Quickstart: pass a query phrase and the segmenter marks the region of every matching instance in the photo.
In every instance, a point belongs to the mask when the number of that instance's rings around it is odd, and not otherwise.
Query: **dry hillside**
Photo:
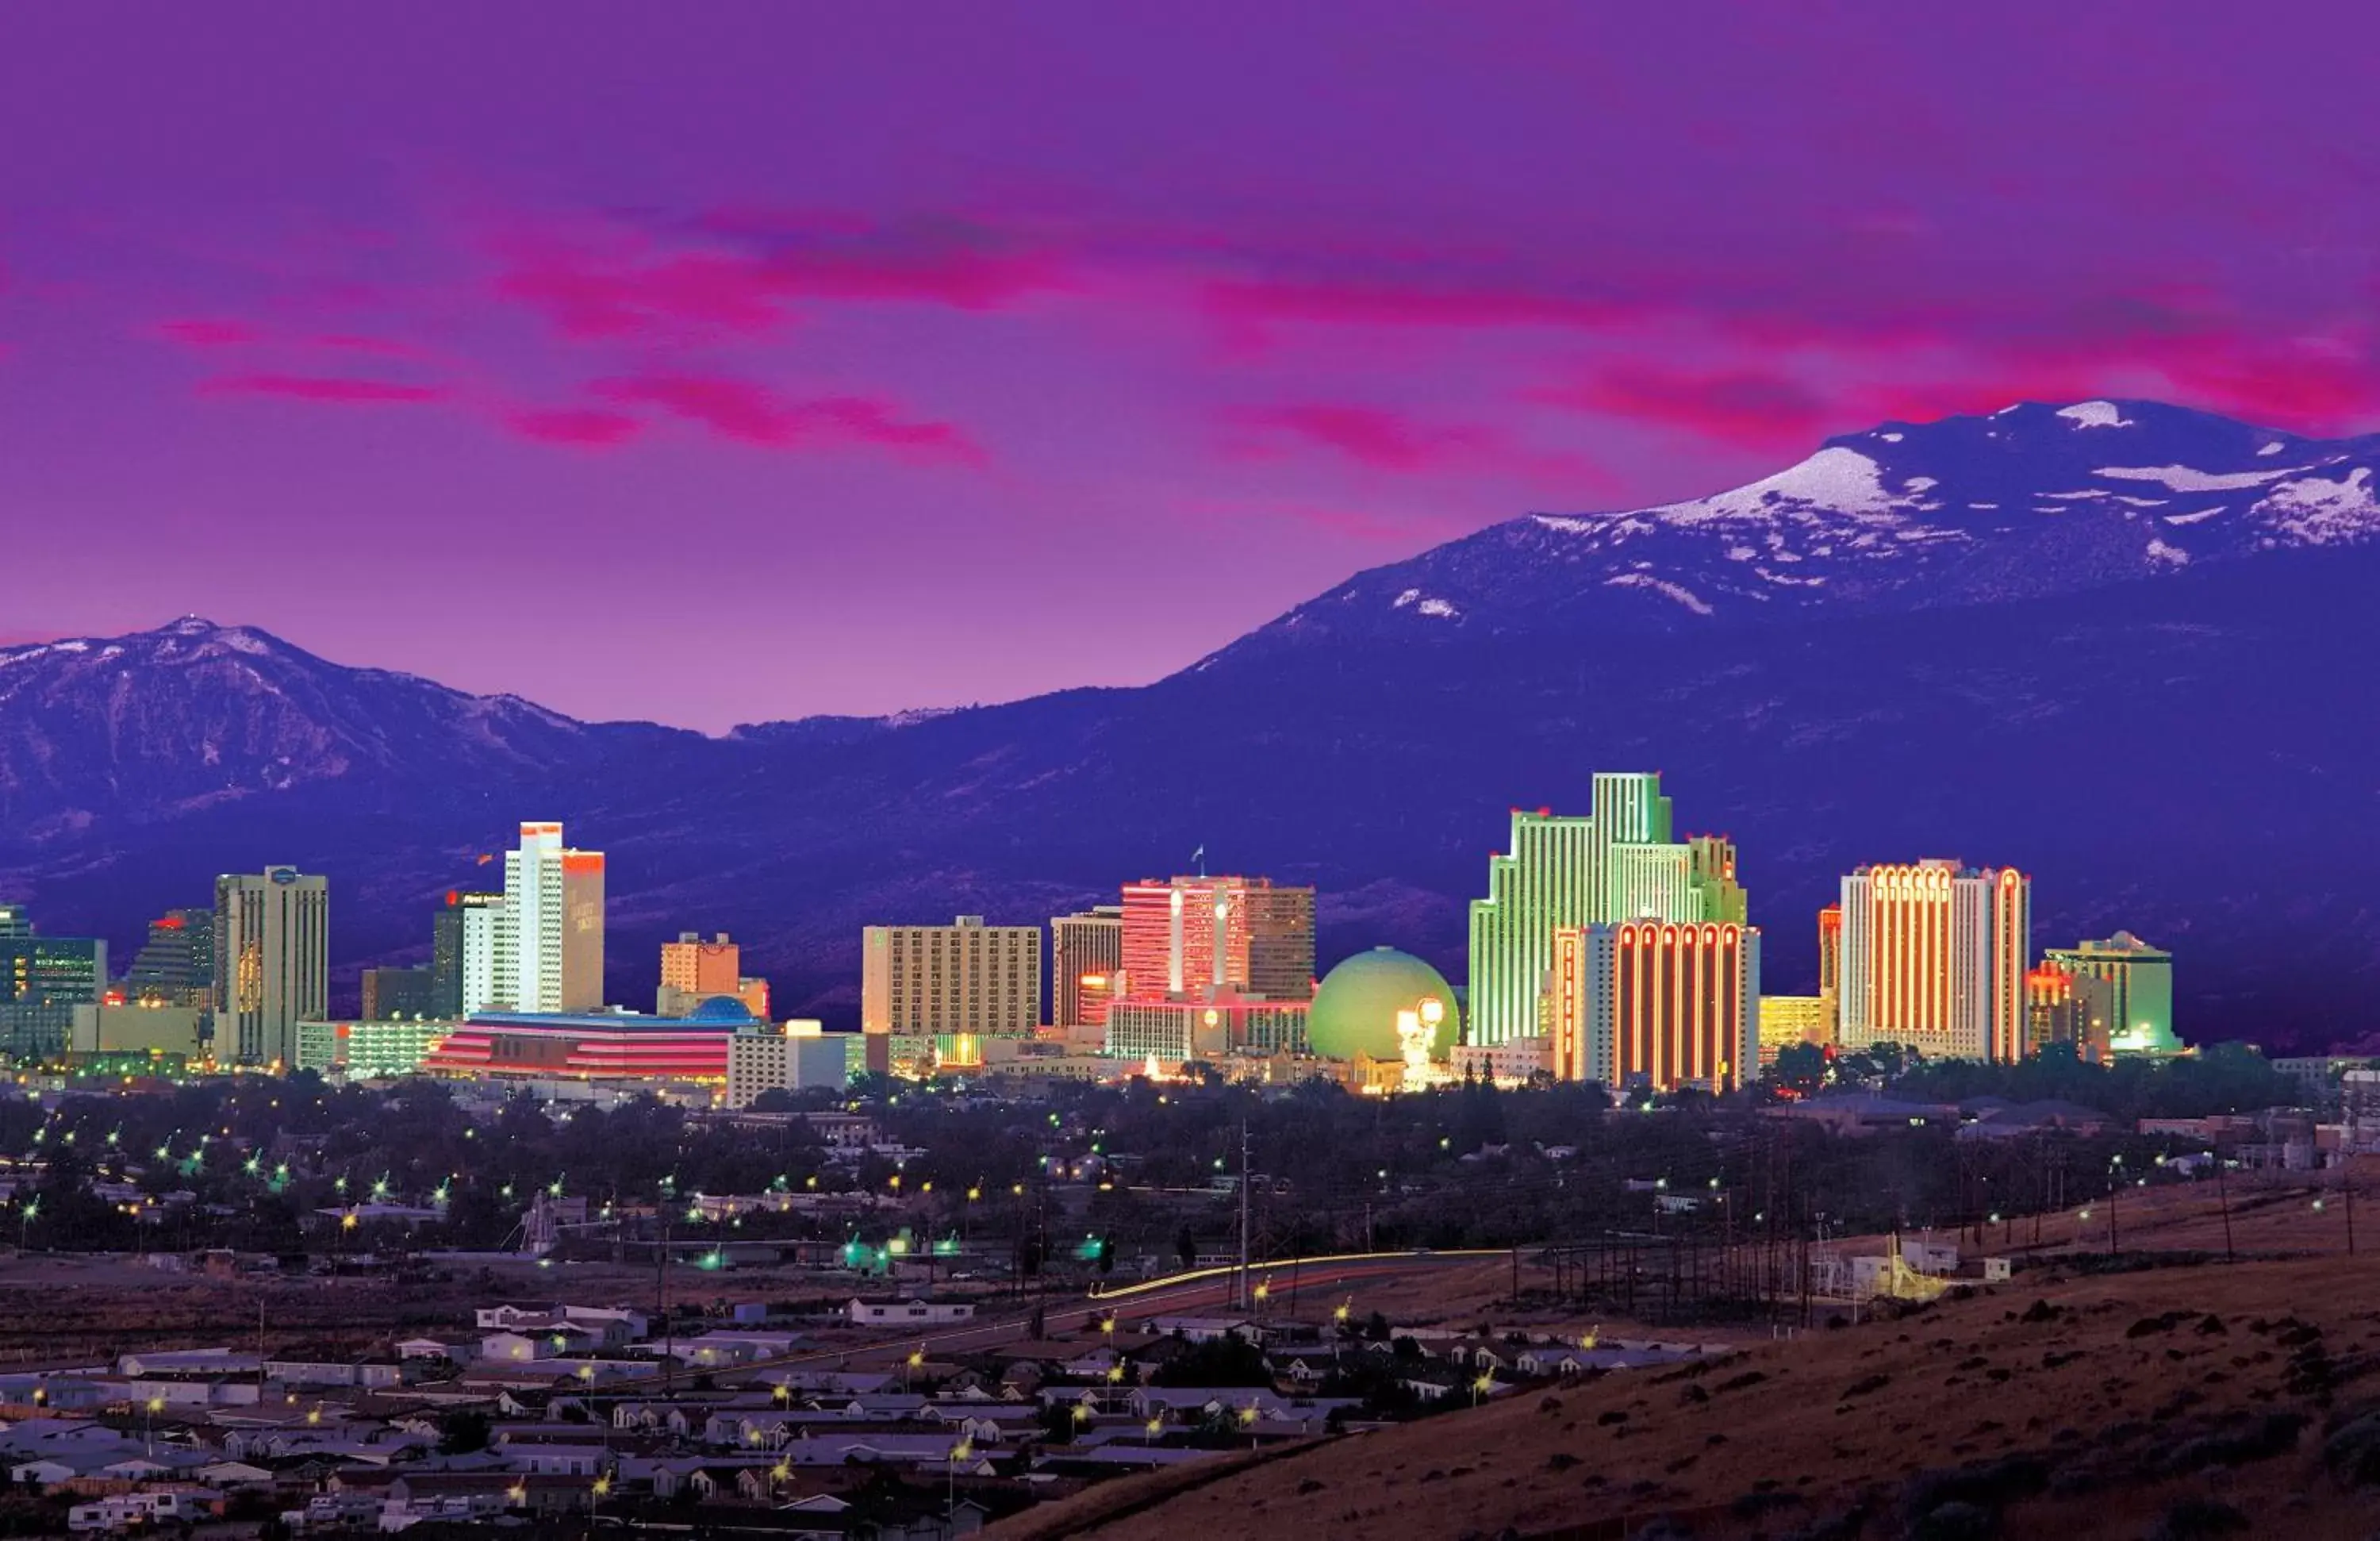
[[[2237,1263],[2222,1262],[2222,1219],[2213,1193],[2145,1194],[2126,1200],[2124,1249],[2157,1248],[2156,1266],[2104,1273],[2102,1215],[2067,1218],[2066,1256],[2045,1251],[2015,1281],[1851,1329],[1818,1329],[1685,1372],[1639,1372],[1517,1392],[1487,1407],[1325,1442],[1229,1471],[1167,1473],[1110,1485],[1013,1520],[991,1534],[1014,1537],[1094,1535],[1105,1540],[1342,1535],[1580,1537],[2019,1537],[2371,1536],[2380,1528],[2380,1233],[2347,1256],[2338,1195],[2278,1187],[2229,1195]]]

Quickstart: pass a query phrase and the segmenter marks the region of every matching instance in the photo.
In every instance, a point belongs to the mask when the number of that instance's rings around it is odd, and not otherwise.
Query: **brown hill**
[[[1866,1537],[2248,1535],[2368,1536],[2380,1519],[2380,1260],[2366,1251],[2276,1261],[2192,1263],[2105,1275],[2088,1255],[2045,1258],[2016,1281],[1849,1329],[1818,1329],[1685,1372],[1639,1372],[1520,1391],[1484,1408],[1325,1442],[1230,1471],[1174,1472],[1108,1485],[1013,1520],[990,1534],[1014,1537],[1271,1537],[1384,1534],[1405,1537]],[[2184,1216],[2160,1203],[2157,1220],[2182,1230]]]

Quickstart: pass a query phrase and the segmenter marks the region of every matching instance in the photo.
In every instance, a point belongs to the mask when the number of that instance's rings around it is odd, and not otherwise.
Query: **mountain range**
[[[43,929],[134,941],[151,913],[207,898],[213,874],[287,861],[331,876],[339,964],[420,961],[437,894],[479,880],[519,819],[564,819],[574,841],[609,851],[613,989],[631,1003],[650,995],[654,942],[682,928],[735,932],[787,1011],[854,1015],[859,926],[966,914],[1038,920],[1188,859],[1320,887],[1322,961],[1379,941],[1409,947],[1461,976],[1463,914],[1514,807],[1583,807],[1595,769],[1661,770],[1682,828],[1735,836],[1774,992],[1814,988],[1815,912],[1853,864],[1943,855],[2033,872],[2037,946],[2129,928],[2176,952],[2182,1033],[2313,1048],[2370,1030],[2380,922],[2372,896],[2380,715],[2364,662],[2380,657],[2380,514],[2372,491],[2380,439],[2311,440],[2151,402],[2045,404],[1840,436],[1777,476],[1697,500],[1629,512],[1527,515],[1353,578],[1162,681],[952,711],[751,724],[717,738],[644,723],[582,723],[511,697],[475,698],[410,675],[333,664],[259,629],[188,618],[147,633],[0,649],[0,896],[30,900]]]

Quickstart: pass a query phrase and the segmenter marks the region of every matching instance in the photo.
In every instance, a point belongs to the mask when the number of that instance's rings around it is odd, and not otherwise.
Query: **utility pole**
[[[1248,1122],[1243,1118],[1239,1193],[1239,1256],[1236,1294],[1236,1308],[1244,1312],[1251,1308],[1249,1287],[1250,1167],[1250,1137]]]
[[[673,1381],[674,1371],[674,1325],[670,1316],[667,1294],[667,1270],[671,1229],[667,1200],[657,1200],[656,1207],[660,1228],[660,1242],[656,1251],[656,1308],[661,1317],[665,1335],[663,1382],[665,1396]]]
[[[2231,1215],[2228,1201],[2227,1164],[2218,1148],[2215,1155],[2218,1182],[2218,1195],[2224,1226],[2227,1263],[2236,1261],[2233,1245]]]

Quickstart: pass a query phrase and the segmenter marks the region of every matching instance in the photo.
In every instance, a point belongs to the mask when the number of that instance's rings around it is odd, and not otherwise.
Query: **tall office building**
[[[1658,773],[1597,773],[1593,776],[1591,812],[1585,816],[1556,816],[1548,809],[1513,810],[1510,848],[1490,857],[1488,896],[1471,904],[1467,1042],[1488,1046],[1541,1034],[1548,994],[1555,929],[1648,919],[1682,924],[1742,924],[1747,907],[1731,843],[1718,835],[1672,842],[1670,800],[1661,794]]]
[[[134,1002],[150,1005],[203,1007],[212,1003],[214,963],[213,912],[205,908],[175,909],[150,923],[146,940],[130,965],[127,980],[127,994]]]
[[[291,1067],[297,1063],[298,1023],[327,1015],[327,881],[323,877],[305,875],[289,867],[273,867],[259,875],[225,875],[216,880],[214,995],[216,1055],[225,1062],[261,1067]]]
[[[1316,891],[1312,886],[1276,886],[1265,880],[1253,880],[1244,895],[1248,916],[1248,992],[1273,1001],[1311,1001],[1317,981],[1315,929]]]
[[[767,980],[740,975],[740,947],[723,931],[707,941],[698,933],[684,932],[674,941],[662,944],[656,1013],[667,1017],[683,1017],[706,1000],[722,996],[738,1000],[754,1019],[765,1022],[771,1017]]]
[[[2047,962],[2073,974],[2101,980],[2108,988],[2107,1048],[2113,1056],[2178,1054],[2183,1050],[2172,1025],[2172,954],[2150,946],[2130,931],[2120,930],[2105,940],[2085,940],[2070,949],[2049,949]]]
[[[521,823],[519,848],[506,853],[504,900],[496,923],[497,989],[505,1006],[519,1013],[573,1013],[598,1010],[603,999],[605,858],[601,853],[565,848],[559,822]]]
[[[1314,987],[1314,889],[1274,885],[1266,878],[1182,875],[1164,881],[1150,878],[1123,889],[1120,957],[1127,995],[1135,1000],[1160,1000],[1220,989],[1286,1000],[1310,1000]]]
[[[1123,968],[1123,905],[1097,905],[1087,911],[1052,917],[1050,923],[1050,1021],[1060,1028],[1104,1026],[1110,1005],[1121,989],[1117,982]]]
[[[1025,1036],[1040,1025],[1041,933],[1038,926],[990,926],[978,916],[962,916],[947,926],[868,926],[863,932],[862,1029],[868,1036],[868,1069],[879,1071],[919,1065],[937,1035]]]
[[[433,1016],[434,974],[430,967],[380,967],[364,969],[361,974],[361,1020],[384,1021],[428,1018]]]
[[[55,1054],[68,1048],[77,1010],[102,1001],[108,985],[107,948],[103,939],[37,936],[23,907],[10,906],[6,928],[0,930],[0,1051],[21,1056]]]
[[[496,1001],[494,930],[504,902],[502,893],[449,890],[433,917],[431,1000],[431,1014],[438,1019],[457,1020],[492,1007]]]
[[[1841,880],[1840,1042],[1849,1049],[1889,1041],[1915,1048],[1928,1055],[2003,1062],[2022,1058],[2027,1042],[2025,978],[2030,964],[2029,879],[2012,868],[1965,868],[1954,860],[1930,859],[1909,865],[1864,866]]]
[[[1548,991],[1550,1064],[1556,1077],[1664,1091],[1690,1086],[1724,1093],[1757,1076],[1760,1051],[1759,930],[1730,922],[1677,923],[1646,919],[1556,928],[1551,939],[1551,980]]]
[[[31,936],[33,932],[28,910],[22,904],[0,904],[0,940],[22,939]]]

